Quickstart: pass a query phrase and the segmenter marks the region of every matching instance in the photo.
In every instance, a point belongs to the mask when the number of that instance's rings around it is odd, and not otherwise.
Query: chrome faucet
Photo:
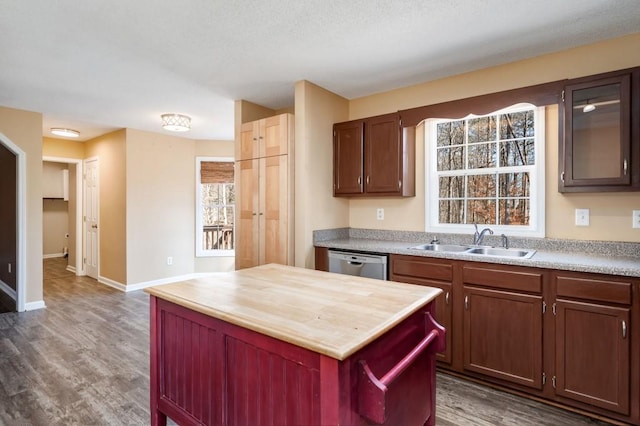
[[[508,249],[509,249],[509,244],[507,236],[504,234],[501,235],[502,240],[502,244],[503,248]]]
[[[484,237],[487,232],[493,236],[494,232],[491,228],[485,228],[478,232],[478,229],[477,224],[474,223],[475,230],[474,237],[473,245],[481,245],[483,241]]]

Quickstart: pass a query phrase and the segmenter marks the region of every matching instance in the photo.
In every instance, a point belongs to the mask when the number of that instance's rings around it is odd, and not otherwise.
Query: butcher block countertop
[[[337,359],[342,361],[379,337],[435,298],[442,291],[436,288],[342,275],[283,265],[270,264],[237,271],[214,274],[210,276],[144,289],[149,294],[204,314]]]

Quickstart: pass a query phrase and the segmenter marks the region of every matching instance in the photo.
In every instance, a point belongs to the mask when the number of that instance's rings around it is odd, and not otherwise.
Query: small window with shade
[[[196,157],[196,257],[215,256],[235,256],[235,236],[234,227],[235,205],[234,170],[233,158],[207,157]]]

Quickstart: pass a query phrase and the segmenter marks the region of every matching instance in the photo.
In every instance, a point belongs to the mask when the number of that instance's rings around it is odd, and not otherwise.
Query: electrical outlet
[[[384,220],[384,209],[382,208],[378,208],[377,211],[377,220]]]
[[[168,264],[166,265],[172,265],[173,263],[173,258],[171,257],[167,257],[166,263]]]
[[[575,212],[575,225],[578,226],[589,226],[589,209],[576,209]]]
[[[640,210],[633,210],[632,213],[632,220],[633,218],[632,228],[640,228]]]

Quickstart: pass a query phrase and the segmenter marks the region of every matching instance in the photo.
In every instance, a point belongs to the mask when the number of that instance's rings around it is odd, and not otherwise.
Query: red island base
[[[374,341],[342,361],[194,311],[151,295],[151,425],[165,425],[167,416],[181,425],[353,425],[435,425],[435,353],[444,349],[444,329],[432,319],[432,301]]]

